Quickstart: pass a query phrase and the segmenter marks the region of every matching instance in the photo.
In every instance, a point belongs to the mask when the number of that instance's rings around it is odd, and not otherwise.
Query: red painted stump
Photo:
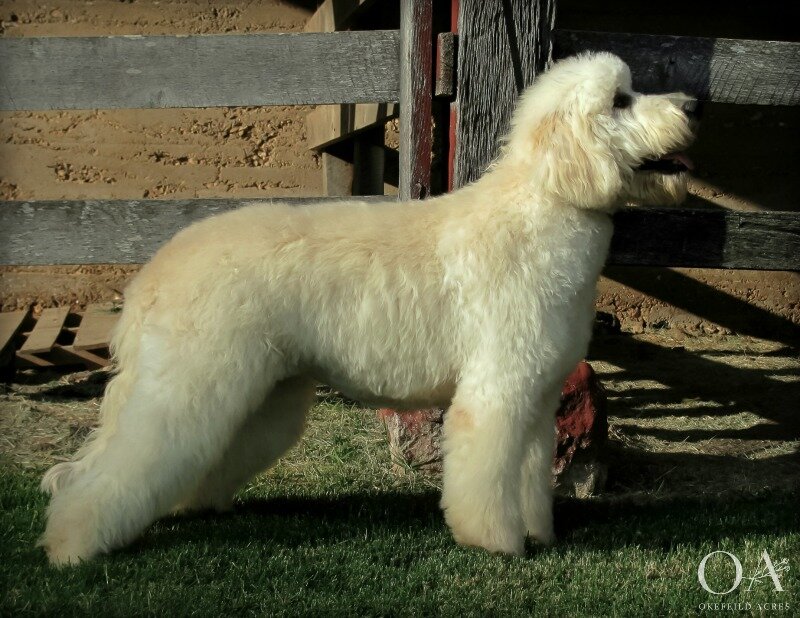
[[[562,390],[561,404],[556,417],[557,442],[553,463],[554,485],[560,492],[582,498],[593,495],[601,491],[606,479],[606,467],[602,460],[602,451],[607,438],[608,426],[605,405],[605,393],[591,366],[582,361],[567,379]],[[444,410],[434,408],[404,412],[381,408],[378,413],[388,429],[394,469],[404,471],[410,468],[433,474],[442,472],[440,443]]]

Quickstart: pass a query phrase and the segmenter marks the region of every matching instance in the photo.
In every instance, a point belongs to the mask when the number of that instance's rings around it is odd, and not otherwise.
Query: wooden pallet
[[[75,313],[64,307],[46,309],[37,317],[29,310],[6,313],[0,313],[0,367],[13,366],[17,368],[47,368],[71,366],[83,366],[90,369],[104,367],[109,364],[109,345],[112,329],[119,316],[119,312],[112,303],[89,305],[84,313]]]

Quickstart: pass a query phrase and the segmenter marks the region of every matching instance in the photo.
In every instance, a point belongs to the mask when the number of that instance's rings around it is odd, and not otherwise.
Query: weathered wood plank
[[[196,199],[171,201],[159,200],[58,201],[0,202],[0,264],[79,264],[102,263],[141,263],[150,258],[157,248],[178,231],[195,221],[254,202],[277,202],[298,205],[325,201],[326,198],[281,198],[257,200]],[[358,201],[370,201],[375,198],[362,197]],[[354,198],[331,198],[335,201]]]
[[[91,351],[82,349],[78,349],[73,346],[56,346],[53,356],[57,356],[59,364],[84,364],[88,369],[93,369],[105,367],[110,364],[110,360]]]
[[[397,117],[399,112],[397,104],[391,103],[378,103],[372,104],[320,106],[306,116],[306,126],[308,149],[321,149],[353,136],[360,132],[381,126],[390,120]]]
[[[7,359],[14,353],[9,354],[9,350],[13,348],[14,341],[20,331],[26,319],[30,313],[29,309],[20,311],[0,313],[0,366],[5,366]]]
[[[304,198],[264,200],[175,200],[5,202],[0,208],[3,225],[0,229],[0,264],[52,264],[141,263],[150,258],[156,249],[179,230],[197,220],[257,201],[286,203],[300,205],[325,201],[353,200],[373,202],[393,201],[385,196],[351,198]],[[785,211],[747,212],[724,210],[670,208],[666,209],[642,208],[624,210],[615,215],[616,231],[609,260],[611,264],[646,265],[775,270],[800,270],[800,213]]]
[[[0,39],[0,110],[246,106],[398,101],[399,93],[399,36],[397,31],[353,31],[328,33],[168,36],[129,36],[78,38],[47,37]]]
[[[44,309],[31,332],[20,348],[18,353],[31,354],[35,354],[49,352],[55,343],[61,331],[69,311],[69,306]]]
[[[33,354],[29,354],[18,351],[16,353],[16,360],[15,365],[20,368],[49,368],[57,366],[56,362],[38,357]]]
[[[69,366],[83,366],[89,369],[94,369],[107,366],[110,361],[106,358],[88,351],[76,350],[69,346],[55,344],[50,351],[37,354],[28,353],[17,351],[15,364],[19,369],[32,368],[42,369]]]
[[[664,92],[682,90],[707,100],[726,103],[775,105],[800,105],[800,42],[761,41],[730,39],[575,31],[555,31],[555,56],[562,57],[589,50],[614,52],[631,66],[634,88],[643,92]]]
[[[76,350],[94,350],[108,347],[113,327],[118,320],[120,314],[108,305],[91,304],[86,308],[75,338],[71,347]]]
[[[615,215],[615,234],[612,242],[609,264],[621,265],[673,266],[768,270],[800,270],[800,213],[783,211],[747,212],[742,211],[668,208],[625,209]]]
[[[458,89],[456,101],[456,147],[453,173],[455,189],[479,178],[495,157],[500,139],[506,133],[517,96],[543,70],[551,54],[552,44],[551,34],[555,15],[555,0],[506,0],[494,2],[479,0],[460,0],[458,23],[458,46],[457,63]]]
[[[403,0],[400,5],[400,96],[399,191],[400,199],[421,199],[430,195],[432,134],[433,60],[432,0]]]

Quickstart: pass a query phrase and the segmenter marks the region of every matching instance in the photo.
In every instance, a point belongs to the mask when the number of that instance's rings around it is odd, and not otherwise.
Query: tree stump
[[[599,493],[605,484],[607,471],[602,455],[607,438],[608,426],[605,404],[606,398],[604,390],[590,365],[582,361],[567,379],[562,390],[561,404],[556,416],[557,439],[552,468],[554,486],[559,493],[580,498],[585,498]],[[404,412],[381,408],[378,413],[387,427],[394,471],[401,473],[415,469],[432,476],[442,472],[441,440],[444,410],[436,408]]]

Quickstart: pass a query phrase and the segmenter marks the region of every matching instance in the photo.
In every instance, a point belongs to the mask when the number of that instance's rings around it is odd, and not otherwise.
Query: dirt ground
[[[680,341],[663,334],[626,335],[617,333],[596,336],[590,359],[607,392],[610,427],[608,495],[662,497],[681,495],[740,493],[755,494],[771,489],[800,488],[800,418],[796,415],[800,391],[800,358],[794,349],[749,337],[691,337]],[[0,391],[0,461],[34,471],[69,458],[96,424],[100,400],[108,374],[104,371],[63,374],[23,371]],[[364,411],[375,419],[375,432],[384,431],[374,412]]]

